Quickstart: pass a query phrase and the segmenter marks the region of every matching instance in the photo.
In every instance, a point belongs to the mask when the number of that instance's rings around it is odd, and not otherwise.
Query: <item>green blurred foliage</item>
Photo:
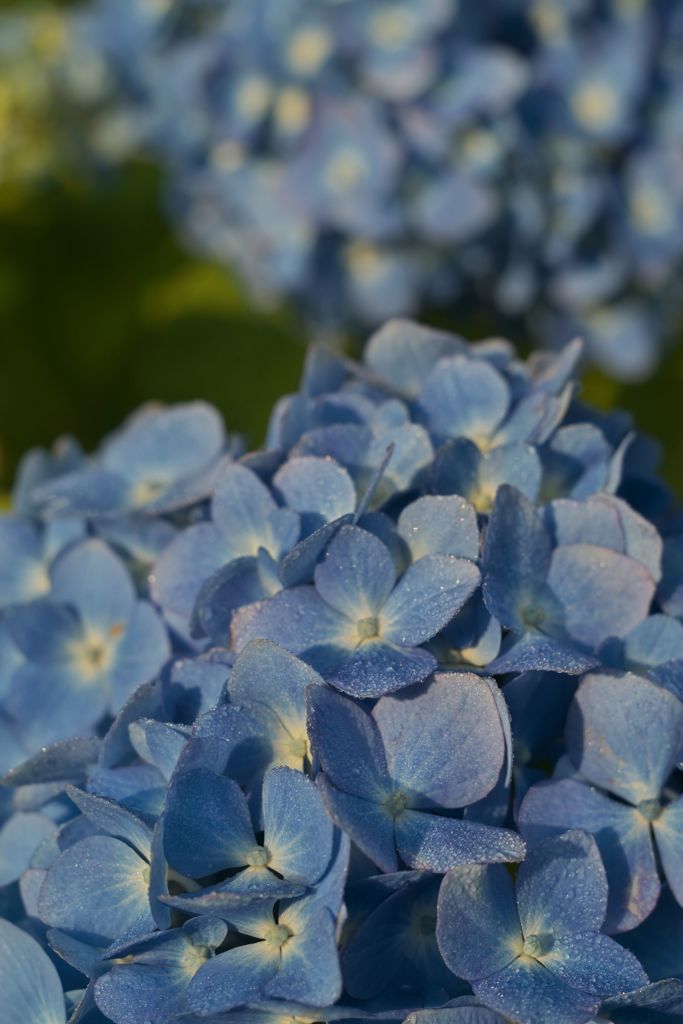
[[[74,433],[89,450],[135,406],[149,399],[175,401],[202,397],[221,408],[229,429],[246,434],[251,445],[261,443],[270,408],[279,395],[296,388],[305,352],[303,330],[287,312],[262,313],[253,309],[242,291],[220,267],[194,259],[180,246],[162,212],[158,176],[148,168],[138,165],[97,186],[66,181],[0,206],[0,335],[3,353],[0,388],[0,487],[7,488],[18,459],[29,446],[49,443],[61,433]],[[648,383],[623,387],[593,370],[586,375],[584,396],[602,408],[630,408],[641,428],[661,439],[665,447],[665,471],[672,484],[683,494],[683,432],[679,426],[679,402],[683,393],[683,345]],[[482,334],[441,315],[438,322],[471,337]]]
[[[31,445],[50,443],[58,434],[73,433],[90,449],[135,406],[149,399],[175,401],[203,397],[219,406],[231,430],[245,433],[252,444],[261,442],[270,407],[279,395],[296,388],[306,350],[287,315],[256,313],[221,268],[194,260],[178,244],[160,209],[160,185],[154,172],[137,166],[98,189],[80,184],[55,186],[0,212],[0,335],[3,353],[0,380],[0,450],[2,457],[2,484],[5,488],[18,458]]]

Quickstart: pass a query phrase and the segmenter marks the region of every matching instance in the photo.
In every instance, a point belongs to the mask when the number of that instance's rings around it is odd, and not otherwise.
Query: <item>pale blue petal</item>
[[[517,898],[521,922],[525,934],[539,935],[554,931],[570,933],[601,930],[607,909],[608,887],[606,874],[595,840],[585,831],[573,830],[556,837],[547,839],[531,849],[519,871],[517,879]]]
[[[401,646],[416,646],[432,638],[450,621],[479,586],[480,580],[479,569],[470,561],[448,555],[426,555],[410,566],[400,580],[382,610],[379,626],[381,637]]]
[[[52,599],[69,604],[76,608],[83,622],[91,627],[106,631],[125,624],[133,608],[135,596],[133,585],[129,575],[122,562],[104,542],[91,538],[64,552],[56,561],[52,570]]]
[[[426,555],[442,554],[475,560],[479,557],[479,533],[475,509],[467,500],[456,495],[446,496],[431,496],[427,495],[408,505],[401,513],[398,520],[398,531],[409,547],[413,563]]]
[[[586,677],[579,688],[569,712],[567,724],[568,751],[575,766],[589,781],[633,804],[657,799],[683,748],[683,704],[665,689],[635,675],[604,675],[596,673]]]
[[[156,929],[148,898],[148,864],[130,847],[117,839],[95,835],[81,840],[61,853],[48,870],[41,892],[39,905],[42,922],[72,933],[77,938],[95,945],[105,946],[125,935],[143,935]]]
[[[353,701],[325,687],[314,687],[308,694],[308,729],[314,757],[320,764],[331,782],[339,789],[365,799],[382,799],[389,791],[386,759],[381,736],[372,716]]]
[[[316,568],[314,576],[317,589],[323,600],[352,623],[363,619],[377,616],[388,598],[394,584],[395,572],[389,553],[381,541],[363,529],[353,526],[344,526],[333,540],[324,559]]]
[[[358,698],[376,698],[422,681],[432,673],[437,664],[434,655],[422,648],[407,648],[373,639],[363,643],[349,656],[326,674],[326,681],[342,692]]]
[[[523,938],[515,901],[513,881],[507,869],[501,865],[455,867],[448,872],[442,882],[438,900],[437,937],[439,948],[446,963],[456,976],[470,981],[488,976],[508,965],[518,954]]]
[[[524,842],[518,834],[510,830],[482,824],[474,821],[443,817],[419,811],[408,810],[395,819],[396,845],[403,860],[412,868],[443,873],[458,865],[520,861],[524,858],[526,849]]]
[[[603,998],[638,989],[648,983],[648,978],[635,956],[607,936],[590,931],[583,933],[554,933],[552,950],[539,958],[542,964],[573,988]]]
[[[323,773],[317,780],[328,813],[334,822],[343,830],[368,858],[386,872],[394,872],[399,868],[395,850],[393,821],[389,812],[379,804],[348,793],[338,789],[327,780]]]
[[[414,808],[460,808],[482,798],[495,787],[504,760],[505,745],[499,713],[488,683],[471,673],[438,673],[432,682],[400,694],[381,698],[373,710],[386,755],[389,774],[392,780],[409,798],[409,805]]]
[[[280,961],[279,952],[273,945],[262,942],[230,949],[209,960],[199,969],[190,982],[187,992],[188,1003],[193,1010],[202,1016],[227,1011],[235,1007],[253,1002],[263,997],[267,984],[277,973]]]
[[[325,811],[320,795],[313,782],[300,772],[287,767],[279,767],[270,770],[265,776],[262,793],[264,830],[264,844],[270,853],[269,867],[286,879],[306,885],[313,885],[322,877],[332,857],[333,826]]]
[[[355,511],[357,498],[353,482],[347,471],[330,457],[303,456],[289,459],[278,471],[273,478],[273,484],[287,506],[300,514],[304,532],[309,533],[323,525]]]
[[[600,1000],[570,987],[532,958],[520,958],[489,978],[474,982],[473,987],[475,993],[490,1007],[513,1019],[522,1020],[528,1024],[583,1024],[592,1019],[598,1011]]]
[[[680,797],[665,808],[659,817],[654,820],[653,827],[657,848],[661,862],[663,871],[672,892],[679,904],[683,907],[683,797]]]
[[[0,986],[2,1005],[3,1024],[65,1024],[66,1018],[65,1001],[61,983],[55,967],[36,941],[31,936],[8,921],[0,919]]]
[[[611,933],[636,927],[653,909],[658,899],[660,888],[649,825],[639,812],[573,779],[534,785],[524,798],[518,816],[518,826],[531,847],[547,837],[560,834],[571,828],[584,829],[593,835],[598,845],[609,883],[609,897],[604,929]]]
[[[648,571],[639,563],[610,549],[581,543],[558,547],[553,553],[548,574],[548,582],[564,613],[565,626],[571,638],[596,649],[606,638],[614,636],[623,637],[648,615],[655,591],[655,583]]]
[[[171,866],[181,873],[197,879],[224,869],[245,866],[249,854],[257,844],[251,824],[246,799],[239,787],[233,780],[204,769],[197,769],[176,775],[169,788],[165,812],[164,847],[166,856]]]

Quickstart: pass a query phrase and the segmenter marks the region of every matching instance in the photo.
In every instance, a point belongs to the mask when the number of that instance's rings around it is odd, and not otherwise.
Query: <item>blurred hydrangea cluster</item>
[[[680,1023],[683,1009],[683,520],[656,473],[656,451],[621,414],[596,415],[579,403],[574,375],[581,344],[523,362],[504,340],[467,341],[397,319],[370,337],[362,366],[322,349],[310,353],[300,390],[276,404],[263,450],[244,453],[211,406],[143,407],[88,456],[70,439],[28,455],[17,476],[13,511],[0,521],[0,754],[3,777],[0,838],[0,986],[5,1024],[193,1024],[273,1024],[382,1019],[415,1024]]]
[[[99,105],[98,146],[117,155],[140,146],[159,157],[167,172],[171,213],[192,245],[239,270],[246,285],[263,296],[290,297],[323,331],[368,324],[429,307],[456,308],[463,319],[483,309],[526,326],[540,343],[560,344],[581,332],[592,358],[616,376],[634,380],[650,373],[660,357],[661,339],[680,325],[683,236],[683,63],[683,10],[672,0],[462,0],[178,0],[94,0],[77,15],[73,62],[105,66],[112,107]]]

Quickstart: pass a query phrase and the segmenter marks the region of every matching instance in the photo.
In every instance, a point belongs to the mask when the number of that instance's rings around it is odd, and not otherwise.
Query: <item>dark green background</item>
[[[216,404],[223,411],[229,429],[246,433],[252,445],[261,442],[270,407],[279,395],[296,387],[304,353],[304,333],[286,312],[267,314],[251,309],[247,298],[220,268],[193,258],[181,248],[162,214],[161,183],[148,167],[132,167],[110,182],[96,187],[80,182],[62,182],[0,209],[0,334],[2,349],[0,384],[0,487],[7,489],[18,457],[31,445],[46,444],[63,432],[73,433],[89,448],[138,404],[150,398],[172,401],[202,397]],[[623,387],[592,371],[586,378],[584,394],[602,407],[628,407],[640,426],[666,443],[666,475],[683,495],[683,438],[678,410],[683,399],[683,345],[647,384]],[[467,335],[466,325],[454,320],[449,326]]]

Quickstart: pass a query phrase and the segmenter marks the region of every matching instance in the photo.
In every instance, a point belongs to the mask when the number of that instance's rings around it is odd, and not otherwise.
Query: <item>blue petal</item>
[[[189,730],[180,726],[175,727],[162,722],[142,719],[131,724],[129,728],[131,742],[139,755],[143,760],[157,767],[166,780],[170,779],[180,756],[188,740]]]
[[[284,587],[291,587],[312,582],[315,568],[330,542],[335,536],[342,526],[352,523],[354,517],[349,514],[342,517],[317,529],[292,547],[281,561],[278,567],[278,577]]]
[[[498,490],[487,529],[482,558],[484,598],[490,611],[503,626],[524,632],[526,626],[520,615],[520,599],[534,599],[536,592],[545,580],[551,557],[550,540],[535,507],[515,489],[505,485]]]
[[[230,779],[205,769],[197,769],[176,775],[169,788],[165,813],[164,843],[165,853],[171,866],[181,873],[196,878],[207,876],[217,871],[246,865],[248,855],[257,846],[245,797],[237,784]]]
[[[40,534],[35,524],[29,521],[7,516],[0,518],[0,605],[4,606],[16,603],[24,603],[42,595],[50,589],[50,582],[45,562]]]
[[[683,625],[677,620],[661,614],[654,614],[645,619],[628,634],[624,641],[624,655],[626,663],[623,667],[642,673],[648,669],[666,663],[683,659]]]
[[[485,825],[469,820],[442,817],[424,812],[409,810],[398,816],[394,823],[396,844],[402,859],[412,868],[443,873],[456,866],[466,864],[496,863],[523,860],[526,848],[524,842],[514,831]]]
[[[511,485],[532,502],[537,501],[541,484],[542,470],[537,451],[524,443],[502,445],[485,453],[480,463],[478,483],[479,500],[475,502],[480,511],[485,512],[491,507],[498,489],[503,484]]]
[[[233,616],[231,626],[233,648],[240,652],[252,639],[270,639],[308,661],[319,671],[325,671],[342,660],[350,649],[348,637],[349,621],[328,605],[312,586],[303,586],[281,592],[266,600],[238,610]]]
[[[281,647],[267,640],[254,640],[238,655],[228,683],[228,691],[234,703],[257,702],[271,709],[293,738],[306,735],[306,693],[309,686],[324,685],[321,677],[314,670]]]
[[[18,786],[42,783],[71,781],[76,784],[84,780],[89,768],[96,762],[101,742],[95,737],[64,740],[37,753],[10,771],[2,780],[3,785]]]
[[[305,886],[279,879],[274,873],[265,868],[253,868],[249,867],[230,878],[225,882],[194,892],[183,893],[176,896],[163,896],[163,904],[187,914],[224,918],[230,922],[237,912],[255,905],[272,906],[274,900],[299,897],[305,894],[307,890]]]
[[[45,662],[58,659],[63,660],[68,656],[70,644],[81,637],[80,623],[73,609],[49,600],[39,599],[28,604],[11,609],[6,613],[5,620],[9,636],[3,636],[4,647],[3,655],[11,661],[10,673],[22,662],[21,655],[13,653],[16,649],[31,660]]]
[[[648,983],[648,978],[635,956],[607,936],[590,931],[583,933],[554,934],[552,950],[539,958],[540,962],[574,989],[604,998],[640,988]]]
[[[452,555],[474,560],[479,557],[479,534],[476,513],[472,505],[462,497],[453,496],[425,496],[408,505],[401,513],[398,520],[398,530],[410,549],[413,563],[430,554]]]
[[[683,908],[683,797],[680,797],[665,808],[661,815],[653,821],[653,827],[656,843],[662,866],[663,872],[675,897]]]
[[[411,565],[400,580],[382,610],[380,618],[380,635],[385,639],[405,647],[418,645],[432,638],[451,620],[477,588],[480,581],[479,570],[471,561],[447,555],[427,555]]]
[[[395,573],[389,552],[377,538],[363,529],[353,526],[344,526],[333,540],[322,563],[316,568],[314,576],[317,589],[322,598],[339,613],[352,622],[371,617],[376,617],[389,596],[394,585]]]
[[[413,1011],[405,1019],[404,1024],[505,1024],[504,1018],[494,1011],[478,1004],[472,1004],[468,1003],[460,1006],[456,1005]]]
[[[61,853],[48,870],[40,895],[40,914],[44,923],[72,933],[81,940],[96,945],[105,946],[125,935],[142,935],[155,929],[148,897],[148,864],[130,847],[117,839],[97,835],[84,838]]]
[[[575,766],[588,780],[633,804],[658,798],[683,746],[683,705],[668,691],[635,675],[612,676],[595,673],[585,678],[578,690],[568,716],[567,727],[568,751]]]
[[[675,1024],[683,1011],[683,982],[672,979],[668,979],[644,986],[637,990],[606,1001],[600,1011],[617,1024]]]
[[[40,511],[48,518],[62,516],[85,516],[89,517],[110,516],[123,512],[127,507],[130,489],[129,483],[117,472],[93,466],[70,472],[46,481],[36,487],[31,495]]]
[[[489,978],[474,982],[473,989],[486,1005],[504,1014],[523,1021],[527,1024],[548,1024],[549,1020],[556,1024],[584,1024],[596,1015],[601,1001],[568,986],[540,963],[530,958],[520,958]]]
[[[571,828],[584,829],[593,835],[598,845],[609,883],[608,907],[604,927],[607,932],[623,931],[633,928],[649,914],[656,904],[660,889],[649,825],[638,811],[613,800],[578,781],[564,780],[532,786],[524,799],[518,815],[518,827],[531,846],[551,835],[557,835]]]
[[[402,319],[395,318],[390,320],[371,336],[365,349],[364,360],[369,369],[398,393],[411,397],[416,397],[434,365],[442,358],[465,350],[464,343],[459,337]]]
[[[566,641],[534,631],[530,631],[508,645],[504,640],[500,655],[486,665],[487,672],[492,675],[532,671],[564,673],[571,675],[580,675],[599,664],[599,659],[586,653],[578,646]]]
[[[132,813],[114,802],[67,786],[67,792],[70,798],[84,815],[89,819],[98,831],[102,831],[116,838],[129,842],[145,859],[150,860],[152,833],[148,826]]]
[[[335,1003],[342,993],[342,982],[335,935],[335,920],[329,911],[322,910],[300,921],[299,914],[306,902],[306,898],[290,905],[280,913],[279,923],[295,931],[282,948],[282,959],[279,971],[266,987],[267,994],[278,999],[293,1000],[312,1006],[325,1006]]]
[[[306,885],[313,885],[322,877],[332,857],[333,827],[324,809],[319,792],[311,781],[300,772],[287,767],[279,767],[270,770],[265,776],[262,795],[264,828],[264,844],[270,852],[269,866],[286,879]]]
[[[323,525],[355,511],[357,498],[353,482],[347,471],[330,457],[303,456],[291,458],[275,475],[272,482],[287,506],[300,514],[305,533],[309,533]]]
[[[331,782],[338,788],[361,798],[382,800],[389,792],[386,760],[381,736],[372,716],[351,700],[325,687],[313,687],[308,696],[308,727],[313,753]]]
[[[486,977],[503,968],[515,958],[524,941],[516,907],[512,877],[502,865],[478,866],[456,867],[446,874],[441,885],[438,902],[437,937],[439,948],[446,963],[456,976],[470,981]]]
[[[102,462],[106,468],[119,472],[129,480],[136,481],[157,478],[169,482],[199,471],[220,455],[224,442],[224,431],[221,418],[215,409],[203,402],[192,402],[165,408],[141,408],[103,445]]]
[[[351,850],[351,842],[349,836],[339,828],[335,828],[333,836],[333,851],[330,863],[323,877],[319,880],[314,889],[307,897],[307,905],[327,908],[335,917],[339,917],[345,897],[347,879],[349,872],[349,861]]]
[[[436,667],[436,659],[430,652],[421,648],[407,648],[377,640],[368,640],[360,645],[352,654],[326,674],[327,682],[343,692],[359,698],[375,698],[423,681]]]
[[[138,687],[156,677],[171,654],[171,648],[166,628],[152,605],[145,601],[140,601],[135,604],[121,639],[116,648],[110,674],[112,705],[114,711],[119,710],[125,702]]]
[[[655,591],[655,583],[648,571],[638,562],[605,548],[579,543],[558,548],[553,553],[547,580],[564,611],[566,628],[573,639],[594,648],[610,636],[624,636],[647,616]]]
[[[0,919],[0,988],[2,992],[3,1018],[5,1024],[65,1024],[66,1018],[65,1002],[61,983],[55,967],[36,941],[27,933],[4,920]]]
[[[324,774],[319,776],[317,782],[329,815],[332,819],[371,860],[387,873],[397,871],[398,865],[394,843],[394,830],[392,818],[389,812],[381,805],[343,791],[331,784]]]
[[[425,382],[420,392],[418,403],[422,416],[432,432],[442,439],[464,436],[476,442],[492,436],[507,413],[510,401],[509,389],[503,377],[491,366],[482,360],[472,359],[463,355],[456,355],[439,361]]]
[[[555,501],[547,508],[547,515],[558,546],[580,543],[586,543],[607,548],[629,556],[643,565],[655,580],[659,580],[661,573],[662,541],[655,527],[632,509],[622,500],[609,495],[599,494],[586,501],[563,499]]]
[[[383,742],[390,778],[409,798],[409,805],[414,808],[459,808],[485,797],[495,786],[504,760],[505,746],[500,717],[490,687],[476,675],[469,673],[438,673],[430,683],[395,696],[384,696],[372,711]]]
[[[7,819],[0,830],[0,886],[4,886],[20,878],[22,874],[29,866],[34,852],[44,839],[53,836],[56,832],[56,825],[45,815],[34,813],[16,813]]]
[[[85,685],[72,666],[67,663],[47,665],[36,662],[24,664],[15,674],[11,691],[6,702],[8,712],[16,719],[19,732],[28,746],[33,750],[68,738],[76,734],[89,732],[102,716],[107,708],[107,693],[101,678],[96,678]]]
[[[201,931],[204,922],[190,921],[184,928],[161,934],[144,944],[128,948],[127,956],[133,958],[133,962],[116,965],[107,973],[98,979],[95,985],[95,996],[98,1007],[116,1024],[143,1024],[147,1021],[163,1020],[185,1006],[185,994],[193,971],[209,958],[213,947],[220,944],[227,930],[225,925],[214,922],[206,922],[210,927]]]
[[[279,950],[271,944],[262,942],[230,949],[207,961],[196,973],[188,986],[187,997],[190,1007],[201,1016],[228,1011],[234,1007],[254,1002],[263,997],[267,984],[277,973],[280,963]]]
[[[192,636],[198,638],[206,636],[216,644],[225,644],[230,634],[231,623],[235,610],[267,598],[281,589],[276,576],[273,586],[268,570],[274,567],[265,550],[261,549],[258,556],[248,556],[239,558],[218,569],[204,582],[199,591],[189,624]]]
[[[608,885],[604,867],[595,840],[586,832],[575,830],[544,841],[532,849],[519,870],[517,881],[517,898],[521,922],[525,935],[558,931],[566,934],[601,930],[607,909]]]
[[[125,623],[132,611],[135,598],[134,589],[129,575],[122,562],[103,541],[90,539],[68,550],[60,556],[53,566],[51,595],[54,600],[69,604],[76,608],[83,622],[89,626],[106,632],[113,627],[119,627]]]
[[[211,503],[211,516],[220,536],[220,548],[223,563],[248,555],[255,555],[261,545],[269,548],[273,539],[271,530],[272,516],[278,507],[268,488],[254,472],[242,465],[233,464],[226,467],[216,485]],[[281,554],[278,550],[272,554]]]
[[[465,989],[464,983],[457,981],[443,962],[436,941],[436,901],[440,879],[436,876],[415,873],[417,877],[386,897],[375,910],[365,911],[359,925],[355,927],[342,952],[342,965],[345,989],[353,998],[367,1000],[384,992],[385,999],[391,997],[391,986],[399,983],[405,994],[404,1001],[420,1002],[434,992],[453,994]],[[402,872],[403,877],[413,873]]]
[[[202,585],[210,576],[231,558],[225,556],[227,543],[215,525],[209,522],[201,522],[190,526],[178,535],[157,561],[149,578],[151,595],[174,627],[186,631],[195,602]]]

